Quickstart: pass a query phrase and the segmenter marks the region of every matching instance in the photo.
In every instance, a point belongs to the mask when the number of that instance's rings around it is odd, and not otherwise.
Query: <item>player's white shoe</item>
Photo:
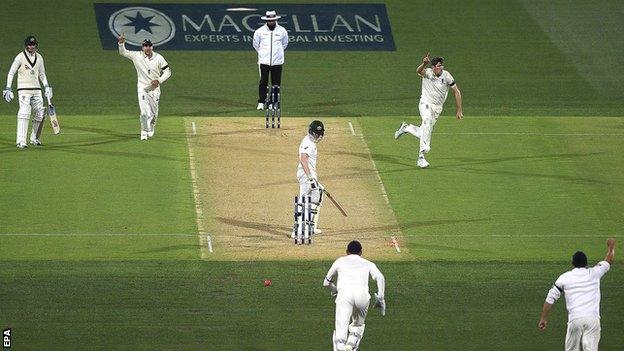
[[[314,233],[316,235],[318,235],[322,234],[322,230],[317,228],[314,228],[313,234]]]
[[[30,144],[33,145],[41,146],[42,144],[39,140],[35,138],[31,138],[30,140]]]
[[[150,138],[152,138],[155,134],[155,126],[154,124],[149,132],[147,132],[147,136]]]
[[[259,102],[257,106],[257,110],[263,110],[264,108],[264,104],[265,103]]]
[[[403,122],[402,122],[399,128],[394,134],[394,138],[397,139],[402,135],[406,133],[405,129],[408,125],[407,123]]]
[[[424,157],[419,157],[417,161],[417,166],[420,168],[425,168],[429,167],[430,164],[428,163]]]
[[[147,140],[148,138],[148,132],[141,130],[140,136],[140,140]]]
[[[19,149],[25,149],[29,146],[25,143],[19,142],[21,143],[17,143],[16,146]]]
[[[344,349],[344,351],[352,351],[354,350],[351,345],[346,345]]]

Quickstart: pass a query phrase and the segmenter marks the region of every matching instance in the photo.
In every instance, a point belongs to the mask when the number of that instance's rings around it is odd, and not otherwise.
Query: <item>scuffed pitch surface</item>
[[[390,238],[396,236],[400,245],[402,240],[397,222],[390,206],[385,200],[368,149],[361,138],[351,132],[347,119],[322,119],[326,126],[326,137],[319,145],[318,171],[319,179],[345,208],[349,216],[344,218],[328,199],[324,199],[319,225],[324,234],[315,236],[313,244],[296,246],[290,238],[293,222],[294,196],[298,194],[296,175],[299,143],[306,134],[310,118],[285,118],[281,129],[264,129],[264,118],[187,118],[187,129],[197,165],[198,183],[206,223],[215,251],[206,258],[224,260],[331,259],[343,255],[348,241],[357,239],[363,243],[365,256],[372,259],[400,260],[407,257],[405,250],[398,254]],[[192,131],[192,122],[196,127],[196,136]]]

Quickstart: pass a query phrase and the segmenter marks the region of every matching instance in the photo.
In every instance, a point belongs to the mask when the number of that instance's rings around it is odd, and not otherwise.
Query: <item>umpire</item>
[[[276,23],[282,17],[276,15],[276,11],[267,11],[265,15],[261,19],[267,23],[254,32],[253,45],[254,49],[258,52],[258,62],[260,74],[260,79],[258,93],[258,101],[257,110],[264,110],[264,103],[266,99],[269,74],[271,75],[271,84],[279,86],[281,85],[282,66],[284,62],[284,52],[288,44],[288,34],[285,28]]]

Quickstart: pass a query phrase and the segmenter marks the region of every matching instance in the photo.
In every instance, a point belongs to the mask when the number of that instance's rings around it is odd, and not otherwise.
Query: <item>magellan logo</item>
[[[102,46],[104,50],[117,50],[117,37],[123,33],[128,44],[135,47],[140,46],[144,40],[148,39],[161,50],[236,50],[253,51],[254,32],[266,23],[261,18],[269,10],[274,10],[280,17],[278,23],[288,31],[288,51],[328,50],[347,51],[396,51],[389,18],[385,4],[358,4],[354,3],[322,4],[246,4],[240,7],[229,4],[201,3],[166,3],[160,2],[146,4],[142,3],[129,4],[117,3],[94,3],[97,24]]]
[[[147,7],[128,7],[120,10],[112,14],[109,19],[109,27],[113,35],[117,37],[123,33],[126,40],[129,44],[140,46],[145,39],[149,39],[155,45],[160,45],[168,42],[175,37],[175,26],[173,21],[168,16],[161,12]]]

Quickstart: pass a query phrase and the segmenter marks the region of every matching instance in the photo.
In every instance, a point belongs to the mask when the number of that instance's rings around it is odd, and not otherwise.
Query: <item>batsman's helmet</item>
[[[309,133],[318,139],[324,135],[325,128],[322,122],[318,120],[315,120],[310,123],[309,128]]]
[[[38,46],[38,42],[36,38],[32,35],[30,35],[26,37],[24,43],[25,46],[32,45]]]

